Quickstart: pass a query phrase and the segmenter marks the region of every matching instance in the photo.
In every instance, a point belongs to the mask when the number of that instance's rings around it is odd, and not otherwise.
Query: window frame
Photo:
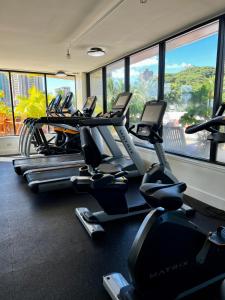
[[[165,70],[165,58],[166,42],[175,38],[212,23],[218,21],[219,25],[218,34],[218,38],[217,53],[216,64],[215,77],[214,94],[213,109],[212,116],[214,116],[219,106],[222,102],[222,96],[224,76],[225,47],[225,14],[209,19],[205,21],[189,27],[154,43],[150,44],[143,48],[138,49],[123,57],[121,57],[90,72],[89,73],[101,68],[104,76],[103,77],[103,95],[106,95],[103,98],[103,105],[106,109],[107,105],[106,88],[106,68],[110,65],[123,59],[125,59],[125,91],[130,91],[130,78],[129,74],[130,68],[130,56],[138,53],[158,45],[159,46],[158,87],[158,97],[157,101],[164,100],[164,92]],[[225,166],[225,163],[216,160],[217,149],[217,145],[211,141],[210,144],[210,154],[208,159],[200,158],[167,151],[165,152],[167,153],[181,157],[184,157],[199,161]],[[129,110],[128,112],[128,127],[129,125]],[[140,147],[147,148],[146,146],[142,146],[138,145]]]
[[[23,70],[25,71],[18,70],[0,69],[0,72],[6,72],[9,79],[9,84],[11,103],[12,112],[13,122],[14,133],[13,135],[1,136],[0,138],[3,138],[13,136],[17,136],[16,133],[16,128],[14,112],[14,107],[13,100],[14,102],[13,90],[12,75],[13,73],[26,74],[35,74],[42,75],[44,80],[44,91],[46,102],[46,107],[48,103],[47,96],[48,96],[47,83],[47,76],[56,76],[56,74],[47,72],[49,73],[29,71]],[[67,76],[74,77],[75,91],[75,95],[74,95],[76,98],[76,75],[69,75]]]

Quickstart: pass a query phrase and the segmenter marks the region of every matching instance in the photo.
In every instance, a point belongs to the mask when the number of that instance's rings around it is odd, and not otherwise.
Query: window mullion
[[[14,108],[13,99],[14,101],[13,97],[12,84],[11,72],[7,73],[9,74],[9,78],[10,94],[11,99],[12,115],[13,121],[14,135],[16,135],[16,128],[15,119],[14,112]]]
[[[159,45],[159,57],[158,74],[158,100],[163,100],[164,98],[164,89],[165,71],[165,42],[161,42]]]

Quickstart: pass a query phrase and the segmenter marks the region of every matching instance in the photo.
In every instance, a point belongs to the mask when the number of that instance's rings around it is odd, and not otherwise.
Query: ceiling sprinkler
[[[68,59],[71,59],[71,55],[70,50],[68,47],[66,54],[66,58]]]

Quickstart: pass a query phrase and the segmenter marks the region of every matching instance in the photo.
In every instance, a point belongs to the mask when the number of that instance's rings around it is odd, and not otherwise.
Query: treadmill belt
[[[31,158],[19,159],[15,159],[13,162],[13,163],[15,167],[25,165],[35,165],[53,163],[64,162],[68,161],[79,160],[83,159],[81,153],[76,153],[72,154],[59,155],[49,156],[37,157]]]
[[[17,159],[13,161],[13,163],[16,173],[20,175],[29,170],[37,169],[45,167],[54,167],[59,165],[60,164],[65,165],[68,163],[75,162],[78,160],[83,160],[82,154],[78,153],[79,154],[60,155],[56,156],[40,157],[24,159]]]
[[[79,175],[79,166],[77,167],[71,167],[67,168],[50,170],[43,172],[38,172],[28,173],[26,176],[26,178],[28,182],[29,183],[33,181],[40,181],[56,179],[67,177],[70,178],[70,177]]]

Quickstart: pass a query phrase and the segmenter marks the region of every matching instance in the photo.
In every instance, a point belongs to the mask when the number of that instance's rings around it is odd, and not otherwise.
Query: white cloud
[[[158,58],[157,56],[153,56],[155,57],[148,58],[138,62],[134,64],[131,65],[137,67],[141,67],[145,66],[143,67],[147,66],[145,67],[152,65],[157,65],[158,63]]]
[[[166,68],[171,69],[187,68],[192,67],[192,64],[189,64],[187,63],[183,62],[180,64],[168,64],[167,63]]]
[[[157,65],[158,63],[158,57],[156,56],[149,58],[141,61],[131,65],[135,67],[135,68],[131,68],[130,71],[130,76],[139,76],[140,74],[140,72],[136,70],[135,69],[137,67],[145,67],[153,65]],[[120,69],[112,70],[112,77],[120,79],[123,79],[124,77],[124,68],[118,68]]]
[[[130,76],[132,77],[136,77],[140,75],[140,72],[133,69],[130,69]]]
[[[119,68],[121,69],[117,69],[114,71],[113,69],[112,73],[112,77],[115,78],[123,79],[124,77],[124,68]]]

